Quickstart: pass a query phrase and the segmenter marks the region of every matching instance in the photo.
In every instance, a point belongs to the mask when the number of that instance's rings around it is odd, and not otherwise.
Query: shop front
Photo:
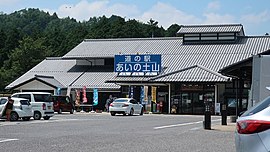
[[[179,83],[175,83],[177,84],[172,84],[172,88],[171,103],[171,113],[182,114],[204,114],[205,108],[205,104],[209,104],[210,105],[211,113],[214,114],[215,104],[215,85],[213,84],[193,84]]]

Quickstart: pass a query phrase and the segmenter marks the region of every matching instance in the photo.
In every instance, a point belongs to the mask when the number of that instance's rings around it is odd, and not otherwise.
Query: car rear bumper
[[[110,112],[123,113],[129,113],[129,111],[127,107],[110,107],[109,110]]]
[[[47,116],[52,117],[54,115],[54,111],[44,111],[43,115],[42,116],[42,117]]]

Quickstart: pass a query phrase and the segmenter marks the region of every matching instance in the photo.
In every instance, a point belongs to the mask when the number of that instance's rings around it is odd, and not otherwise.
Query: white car
[[[243,114],[237,120],[237,127],[235,133],[235,139],[236,151],[239,152],[269,152],[270,150],[270,95],[269,97],[258,103]]]
[[[131,98],[116,98],[110,105],[109,110],[112,116],[115,116],[115,114],[121,114],[125,115],[127,114],[131,115],[136,114],[143,115],[143,106],[138,102],[135,99]]]
[[[18,92],[20,93],[15,93],[10,97],[15,97],[24,98],[29,100],[32,106],[33,110],[33,118],[36,120],[40,120],[42,116],[44,120],[48,120],[54,115],[54,111],[53,106],[52,97],[51,93],[43,92]]]
[[[13,108],[10,115],[10,120],[12,121],[16,121],[21,118],[26,121],[29,121],[32,116],[33,118],[33,113],[32,106],[29,101],[29,100],[21,98],[11,98],[13,101],[14,99]],[[6,118],[5,114],[4,113],[6,105],[8,102],[8,98],[6,97],[1,97],[0,100],[0,117],[2,118]]]

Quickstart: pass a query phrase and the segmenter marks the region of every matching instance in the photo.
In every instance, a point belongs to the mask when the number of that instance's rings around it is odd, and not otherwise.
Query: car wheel
[[[70,114],[73,114],[74,110],[72,109],[71,108]]]
[[[23,117],[22,119],[25,121],[29,121],[30,119],[30,117]]]
[[[34,113],[34,117],[33,115],[34,120],[40,120],[41,118],[41,113],[37,111],[35,112]]]
[[[142,107],[140,114],[141,115],[143,115],[144,112]]]
[[[128,115],[132,116],[134,113],[134,109],[132,108],[131,107],[130,114]]]
[[[45,116],[44,118],[43,116],[44,120],[49,120],[51,118],[49,116]]]
[[[115,112],[111,112],[111,116],[115,116]]]
[[[63,109],[59,108],[58,114],[62,114],[62,110]]]
[[[125,116],[126,116],[126,113],[122,114]]]
[[[10,116],[10,120],[13,121],[17,121],[19,118],[18,114],[15,112],[11,112]]]

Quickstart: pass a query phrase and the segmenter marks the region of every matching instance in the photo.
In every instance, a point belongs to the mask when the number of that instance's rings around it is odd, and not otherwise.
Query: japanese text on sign
[[[146,54],[148,55],[115,55],[115,60],[114,71],[117,72],[160,72],[161,70],[161,55],[152,55]]]

